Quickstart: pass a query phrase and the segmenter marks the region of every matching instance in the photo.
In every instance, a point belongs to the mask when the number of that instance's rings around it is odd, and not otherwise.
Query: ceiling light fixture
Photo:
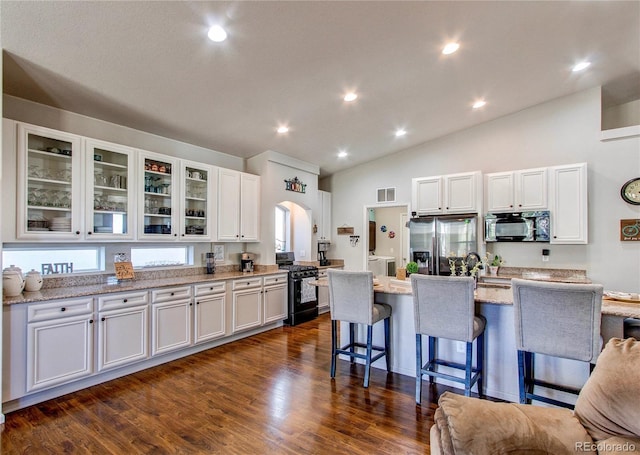
[[[348,154],[347,153],[345,150],[340,150],[337,155],[339,158],[343,158],[347,157]]]
[[[486,101],[482,100],[477,100],[472,106],[473,109],[478,109],[486,105]]]
[[[215,42],[220,42],[225,41],[227,37],[227,33],[226,32],[222,27],[218,25],[215,25],[209,28],[208,35],[209,39]]]
[[[350,92],[346,94],[345,95],[343,99],[347,102],[351,102],[356,100],[358,96],[355,92]]]
[[[584,62],[577,63],[572,69],[573,72],[578,72],[583,70],[587,68],[591,65],[591,62],[587,61],[582,61]]]
[[[289,132],[289,128],[286,126],[281,126],[277,128],[277,133],[281,134],[285,134]]]
[[[400,128],[395,131],[395,136],[397,137],[401,137],[406,135],[407,133],[405,129],[401,128]]]
[[[442,54],[447,55],[449,55],[455,52],[459,49],[460,45],[457,43],[449,43],[442,49]]]

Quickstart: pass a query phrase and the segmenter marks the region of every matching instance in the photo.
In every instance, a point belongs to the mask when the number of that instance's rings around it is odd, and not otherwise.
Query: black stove
[[[295,259],[293,251],[292,252],[276,253],[276,263],[281,270],[288,270],[288,316],[284,323],[292,325],[311,320],[316,318],[318,314],[317,301],[317,287],[307,283],[318,278],[318,267],[311,265],[300,265],[294,264]]]

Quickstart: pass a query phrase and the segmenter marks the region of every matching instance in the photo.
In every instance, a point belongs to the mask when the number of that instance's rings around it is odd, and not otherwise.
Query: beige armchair
[[[596,367],[581,391],[574,410],[507,403],[496,403],[446,392],[439,398],[439,407],[436,411],[430,437],[431,453],[449,455],[552,454],[576,454],[583,453],[614,454],[640,454],[640,342],[630,338],[623,340],[614,338],[609,341],[597,360]]]

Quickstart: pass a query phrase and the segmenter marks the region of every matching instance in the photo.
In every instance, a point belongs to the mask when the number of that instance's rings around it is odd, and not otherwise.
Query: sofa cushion
[[[640,342],[630,338],[623,340],[612,337],[599,357],[595,368],[582,390],[575,405],[575,414],[596,442],[614,436],[618,436],[630,438],[640,438]]]
[[[595,453],[591,446],[593,442],[589,435],[570,410],[509,403],[499,403],[461,396],[446,391],[439,400],[440,415],[435,417],[435,421],[440,430],[440,439],[437,443],[443,454],[453,453],[457,455],[469,454],[478,455],[498,455],[522,453],[535,454],[575,454],[578,443],[584,448],[581,453]],[[448,442],[445,430],[448,430]]]

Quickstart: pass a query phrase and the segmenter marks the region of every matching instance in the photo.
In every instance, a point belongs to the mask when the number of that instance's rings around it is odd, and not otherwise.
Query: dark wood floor
[[[228,454],[271,453],[392,454],[429,453],[429,434],[438,395],[447,388],[424,385],[422,407],[414,405],[414,378],[372,369],[370,388],[362,388],[363,367],[339,360],[335,381],[329,378],[330,350],[330,322],[327,314],[315,320],[295,327],[283,327],[24,409],[7,414],[1,437],[1,454],[57,454],[62,453],[125,454],[151,453],[157,454],[220,453]]]

